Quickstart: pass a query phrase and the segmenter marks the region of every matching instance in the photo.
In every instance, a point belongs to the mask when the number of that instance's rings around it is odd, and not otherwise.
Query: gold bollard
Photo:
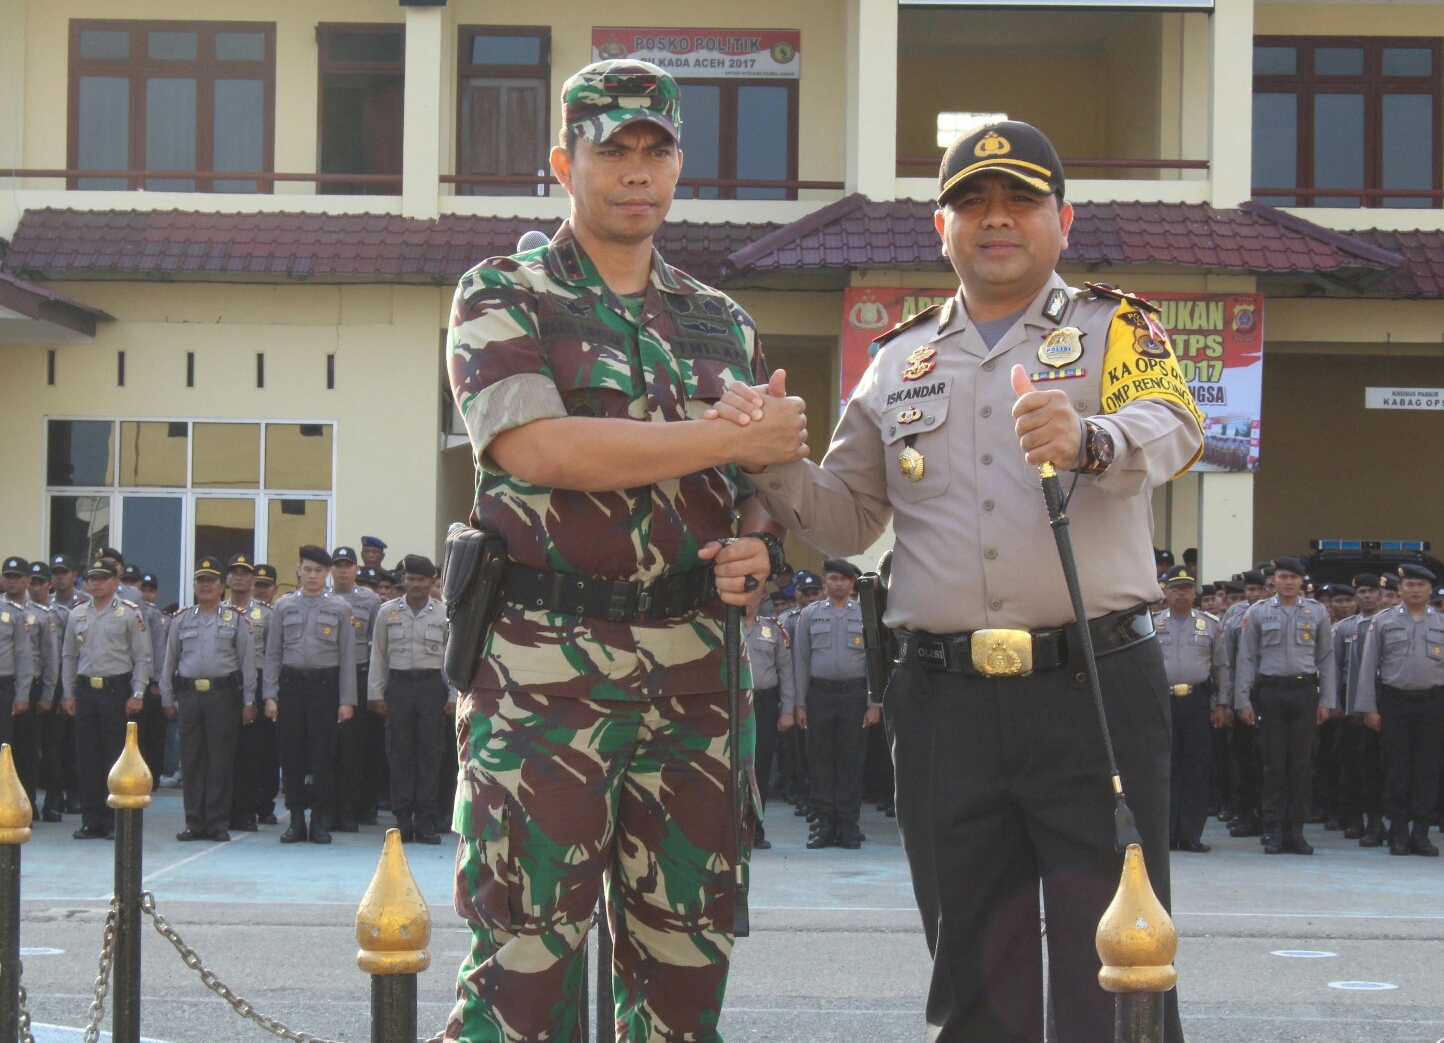
[[[1102,964],[1098,977],[1101,987],[1115,994],[1115,1043],[1162,1043],[1164,1027],[1164,994],[1176,985],[1177,973],[1173,963],[1177,948],[1177,934],[1173,921],[1156,896],[1150,884],[1141,847],[1135,843],[1127,847],[1118,891],[1099,923],[1096,934],[1096,948]]]
[[[140,810],[150,806],[154,779],[138,747],[138,723],[130,720],[126,726],[126,738],[122,752],[108,774],[109,806],[116,809]]]
[[[112,1025],[113,1043],[139,1043],[141,1014],[141,896],[143,873],[143,812],[151,803],[153,777],[139,750],[137,721],[127,721],[124,748],[108,775],[108,805],[116,810],[114,885],[118,911],[114,950],[114,1003]]]
[[[16,1043],[19,1031],[20,945],[20,893],[21,847],[31,837],[32,808],[27,794],[17,775],[10,744],[2,744],[0,748],[0,1043]]]
[[[429,967],[430,914],[404,856],[400,831],[388,828],[376,873],[359,906],[354,926],[360,949],[357,956],[358,967],[371,975],[371,1043],[413,1043],[417,1038],[417,974]]]
[[[10,744],[0,744],[0,845],[20,845],[30,840],[33,818],[31,803],[16,770]]]

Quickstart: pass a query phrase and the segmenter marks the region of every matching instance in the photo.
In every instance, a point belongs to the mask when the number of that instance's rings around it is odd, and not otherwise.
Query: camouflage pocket
[[[508,794],[504,786],[493,783],[480,783],[473,786],[467,834],[476,841],[478,862],[474,893],[477,911],[492,925],[513,932],[520,930],[527,921],[521,875],[518,869],[517,845],[513,841],[512,814],[508,806]]]

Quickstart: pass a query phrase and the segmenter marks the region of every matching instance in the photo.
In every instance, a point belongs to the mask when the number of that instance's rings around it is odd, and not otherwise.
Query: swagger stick
[[[1052,464],[1045,462],[1038,469],[1044,495],[1075,617],[1075,630],[1080,643],[1105,749],[1114,796],[1115,845],[1119,852],[1124,852],[1129,844],[1141,844],[1141,838],[1126,799],[1111,740],[1084,599],[1072,544],[1062,487]]]
[[[750,932],[750,919],[743,861],[742,824],[748,783],[745,762],[740,753],[741,684],[740,679],[743,608],[728,604],[725,610],[724,635],[727,676],[730,784],[733,849],[734,918],[733,937],[747,937]]]

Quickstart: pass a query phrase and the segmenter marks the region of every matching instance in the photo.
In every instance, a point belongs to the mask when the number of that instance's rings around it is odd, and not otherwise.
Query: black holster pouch
[[[477,663],[483,653],[489,629],[501,604],[499,595],[507,564],[506,544],[499,535],[455,523],[446,539],[442,575],[442,595],[450,628],[443,664],[443,674],[448,685],[461,693],[469,692]]]
[[[889,673],[894,656],[893,637],[891,630],[883,624],[883,616],[886,610],[888,591],[886,571],[879,573],[865,573],[856,583],[862,617],[869,702],[881,704],[889,678]]]

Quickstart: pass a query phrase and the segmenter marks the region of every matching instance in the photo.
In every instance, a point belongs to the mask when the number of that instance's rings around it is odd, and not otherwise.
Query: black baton
[[[1114,797],[1115,845],[1120,853],[1126,851],[1128,844],[1142,844],[1132,812],[1127,803],[1111,740],[1084,599],[1069,530],[1069,520],[1065,511],[1066,501],[1054,465],[1044,462],[1038,469],[1044,495],[1075,617],[1075,628],[1082,652],[1089,684],[1092,693],[1108,763]]]
[[[743,823],[748,785],[745,762],[740,753],[740,733],[741,693],[740,676],[743,608],[728,603],[725,610],[724,635],[727,677],[729,750],[732,799],[731,815],[732,821],[733,857],[734,916],[732,933],[734,937],[747,937],[750,933],[750,920],[743,860]]]

